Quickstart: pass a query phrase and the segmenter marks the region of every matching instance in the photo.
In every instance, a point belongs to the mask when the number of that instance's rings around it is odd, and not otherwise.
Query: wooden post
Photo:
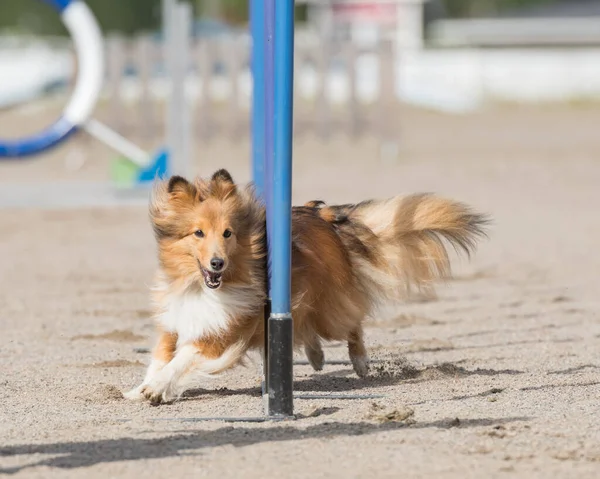
[[[199,103],[197,117],[199,125],[199,135],[203,140],[207,141],[211,136],[213,126],[212,111],[212,92],[213,59],[214,43],[209,40],[203,40],[198,43],[196,52],[199,75],[201,80],[201,99]]]
[[[328,100],[327,87],[331,57],[332,50],[331,45],[322,38],[320,44],[321,45],[317,52],[317,56],[318,60],[317,64],[318,68],[319,86],[315,111],[316,115],[316,120],[315,122],[318,133],[324,141],[328,140],[330,136],[331,122],[330,105]]]
[[[294,75],[293,81],[294,101],[294,115],[295,119],[294,124],[294,137],[299,137],[304,132],[305,126],[304,124],[305,120],[303,112],[306,109],[300,110],[300,104],[297,100],[299,96],[300,89],[299,88],[298,75]],[[294,71],[297,72],[302,68],[304,60],[304,53],[297,45],[294,51]]]
[[[230,134],[233,139],[237,139],[240,133],[240,103],[239,80],[241,69],[241,63],[242,56],[239,50],[241,45],[238,37],[235,36],[227,42],[225,50],[226,66],[230,79],[229,112],[229,124],[231,129]]]
[[[152,79],[152,66],[153,62],[152,47],[152,40],[147,36],[140,36],[135,43],[134,54],[132,59],[137,63],[138,67],[140,86],[140,94],[138,114],[140,127],[140,135],[143,140],[148,140],[154,137],[155,131],[154,109],[152,103],[150,86]]]
[[[351,42],[344,47],[344,56],[347,67],[349,96],[348,100],[349,114],[349,136],[354,139],[360,135],[361,123],[361,118],[360,103],[358,98],[357,85],[357,49]]]
[[[187,75],[190,63],[189,51],[190,47],[190,41],[189,32],[191,31],[192,19],[191,5],[187,3],[176,3],[171,13],[170,26],[171,37],[166,41],[167,53],[171,58],[170,65],[170,99],[168,109],[167,135],[170,152],[170,166],[173,174],[187,177],[191,175],[192,171],[191,117],[188,97],[186,93]]]
[[[109,123],[112,128],[119,133],[123,133],[124,126],[124,110],[122,104],[120,91],[124,70],[126,57],[125,52],[125,43],[123,37],[114,35],[107,38],[107,69],[109,97]]]
[[[393,49],[393,42],[389,39],[385,38],[379,43],[379,117],[377,120],[380,138],[380,155],[381,159],[392,161],[398,156],[398,144],[399,140],[397,131],[396,110],[397,101],[396,94],[395,69],[395,61]]]

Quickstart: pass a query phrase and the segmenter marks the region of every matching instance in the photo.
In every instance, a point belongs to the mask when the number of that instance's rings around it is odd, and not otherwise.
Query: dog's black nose
[[[224,264],[224,260],[221,258],[212,258],[210,262],[211,266],[214,271],[219,271],[223,269]]]

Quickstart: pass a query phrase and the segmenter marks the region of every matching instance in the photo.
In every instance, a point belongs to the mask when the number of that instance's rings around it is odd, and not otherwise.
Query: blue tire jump
[[[40,0],[56,9],[73,40],[76,53],[78,69],[75,87],[70,99],[58,120],[53,124],[42,131],[27,137],[11,140],[0,139],[0,159],[19,158],[35,155],[55,146],[64,141],[79,129],[90,117],[100,95],[104,78],[104,60],[103,37],[99,26],[93,14],[87,5],[82,0]]]

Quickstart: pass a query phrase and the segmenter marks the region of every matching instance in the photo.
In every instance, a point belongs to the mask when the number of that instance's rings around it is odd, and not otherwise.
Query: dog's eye
[[[198,230],[194,232],[194,235],[199,238],[203,238],[204,236],[204,232],[202,230]]]
[[[227,238],[231,237],[232,233],[231,230],[227,229],[226,229],[223,234],[223,237]]]

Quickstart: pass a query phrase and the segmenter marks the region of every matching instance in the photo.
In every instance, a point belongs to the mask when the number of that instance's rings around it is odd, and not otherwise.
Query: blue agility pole
[[[264,0],[250,0],[250,17],[252,44],[251,62],[253,83],[252,100],[251,135],[252,147],[252,174],[257,196],[266,202],[265,192],[266,142],[267,116],[272,121],[272,115],[267,115],[267,90],[265,82],[266,59],[267,55],[266,12]],[[268,392],[268,319],[270,315],[270,298],[267,298],[264,310],[264,316],[263,381],[263,396]],[[269,284],[268,278],[264,286],[268,294]]]
[[[264,0],[251,0],[250,5],[250,17],[252,44],[251,64],[253,81],[252,86],[252,109],[251,128],[252,150],[252,175],[257,194],[264,199],[265,163],[265,128],[266,124],[265,97],[265,43],[266,39],[265,30],[265,17]]]
[[[293,413],[293,334],[291,310],[291,195],[292,161],[293,90],[294,8],[294,0],[252,0],[250,6],[252,37],[253,100],[252,123],[252,145],[253,179],[258,193],[265,201],[267,212],[268,282],[267,288],[268,298],[265,310],[265,388],[267,395],[267,415],[272,418],[292,417]]]
[[[264,20],[265,24],[264,51],[264,79],[265,137],[265,179],[264,177],[265,198],[267,214],[267,241],[270,250],[271,240],[273,219],[272,215],[273,211],[273,187],[275,139],[274,122],[275,82],[275,52],[274,48],[275,38],[276,0],[264,0]],[[271,287],[272,281],[269,280],[268,294],[271,299]],[[269,255],[269,266],[271,263],[271,255]]]
[[[267,54],[270,54],[269,46],[271,19],[274,19],[274,64],[272,70],[269,63],[270,57],[266,58],[267,115],[269,115],[269,97],[274,98],[272,122],[267,121],[267,155],[266,172],[268,251],[270,270],[269,288],[271,301],[271,311],[268,323],[268,415],[275,417],[289,417],[293,415],[293,327],[291,311],[291,210],[293,110],[294,38],[294,0],[266,0],[267,10]],[[269,128],[273,128],[273,143],[269,142]],[[274,79],[274,89],[270,90],[269,79]],[[269,164],[271,147],[273,149],[272,164]]]

